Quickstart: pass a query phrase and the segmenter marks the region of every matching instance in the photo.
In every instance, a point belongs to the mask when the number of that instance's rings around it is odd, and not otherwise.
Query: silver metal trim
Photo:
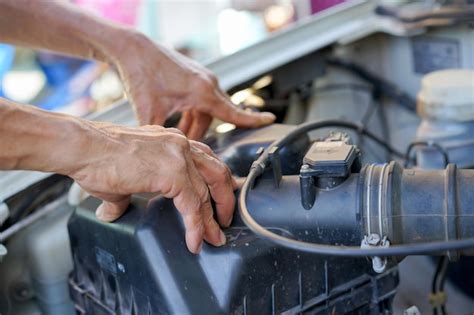
[[[374,169],[374,165],[370,164],[367,169],[368,175],[367,174],[366,194],[366,205],[367,225],[367,234],[370,235],[371,233],[371,189],[372,185],[371,183]]]
[[[385,172],[389,164],[385,163],[380,171],[379,177],[378,198],[378,215],[379,231],[379,235],[383,237],[384,236],[383,229],[382,214],[383,216],[383,208],[385,204],[382,199],[383,199],[384,193],[383,195],[383,190],[384,184],[383,186],[383,181],[385,177]]]
[[[207,67],[216,74],[219,79],[221,87],[226,90],[251,79],[265,74],[274,69],[296,59],[343,39],[346,43],[351,36],[362,33],[367,36],[380,30],[380,24],[374,13],[376,1],[372,0],[358,0],[343,3],[296,23],[285,30],[276,33],[264,40],[232,54],[208,63]]]

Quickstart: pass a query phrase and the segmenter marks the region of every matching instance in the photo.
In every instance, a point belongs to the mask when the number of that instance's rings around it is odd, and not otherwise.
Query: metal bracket
[[[313,171],[310,169],[309,165],[304,164],[301,168],[300,173],[300,184],[301,202],[304,209],[309,210],[313,207],[316,197],[316,188],[314,184],[314,178],[312,175]]]
[[[361,242],[361,249],[367,249],[376,247],[383,248],[387,248],[390,246],[390,242],[385,235],[382,239],[377,233],[373,233],[364,237]],[[372,266],[373,270],[377,273],[381,273],[385,271],[387,266],[387,259],[388,258],[384,257],[375,256],[371,258],[372,262]]]
[[[457,169],[455,164],[448,164],[445,171],[445,180],[444,184],[445,198],[444,210],[445,216],[444,215],[445,229],[444,234],[446,242],[447,241],[458,239],[458,231],[460,231],[459,220],[455,219],[459,216],[458,210],[457,199],[458,197],[456,189],[456,175]],[[452,250],[446,253],[450,261],[455,261],[459,260],[460,256],[459,251]]]
[[[2,244],[0,242],[0,262],[2,261],[4,256],[7,255],[8,252],[6,247]]]

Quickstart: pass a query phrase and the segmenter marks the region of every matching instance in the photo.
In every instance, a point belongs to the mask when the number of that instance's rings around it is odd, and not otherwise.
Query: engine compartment
[[[72,186],[68,203],[65,193],[71,186],[69,179],[55,175],[4,199],[11,215],[1,226],[0,241],[8,250],[7,255],[0,251],[0,314],[71,314],[75,312],[91,314],[210,314],[297,313],[320,314],[398,314],[412,305],[418,306],[422,314],[432,311],[432,283],[441,276],[430,257],[389,258],[387,267],[380,273],[375,272],[371,258],[350,258],[314,255],[285,248],[258,237],[245,225],[237,210],[232,228],[226,231],[228,244],[219,250],[206,245],[201,256],[193,256],[185,249],[181,223],[170,200],[135,195],[132,208],[116,224],[99,223],[93,216],[98,200],[87,199],[78,206],[78,187]],[[285,61],[271,69],[247,76],[236,70],[237,81],[222,80],[232,96],[245,91],[239,105],[254,110],[264,109],[276,113],[281,124],[257,130],[235,130],[216,134],[208,139],[209,144],[239,178],[246,176],[261,147],[267,147],[302,123],[318,120],[337,119],[355,122],[370,130],[404,155],[397,156],[353,131],[345,131],[361,152],[360,165],[368,165],[396,160],[401,164],[404,157],[413,174],[427,169],[440,176],[445,176],[445,154],[458,171],[474,167],[473,120],[437,119],[416,114],[417,95],[423,88],[423,78],[430,72],[450,68],[474,69],[474,41],[472,20],[438,25],[405,26],[385,21],[385,31],[357,30],[315,50]],[[281,216],[253,213],[257,220],[277,234],[303,240],[359,246],[365,231],[363,224],[353,225],[358,222],[354,209],[346,208],[346,201],[356,199],[357,180],[345,181],[327,194],[343,188],[351,192],[340,198],[316,199],[315,208],[324,200],[341,215],[334,221],[348,228],[338,234],[323,224],[314,229],[313,219],[319,218],[301,205],[299,175],[306,151],[315,139],[323,139],[339,128],[325,128],[300,138],[280,152],[283,193],[275,192],[273,172],[269,171],[255,188],[261,194],[249,194],[249,209],[255,209],[262,205],[280,207]],[[464,257],[444,268],[447,313],[460,314],[474,310],[472,258]],[[131,123],[133,112],[124,104],[100,119]],[[411,191],[426,187],[424,204],[445,197],[431,191],[424,180],[413,185]],[[466,184],[473,179],[455,180],[458,193],[472,199]],[[265,57],[244,58],[249,65],[264,64],[274,56],[269,53]],[[287,47],[287,52],[312,40],[307,35],[304,43],[295,42]],[[425,234],[441,241],[445,230]],[[471,231],[471,220],[463,218],[464,232]],[[289,206],[298,208],[295,217],[285,212]],[[417,221],[410,228],[413,232],[424,223]],[[23,223],[30,215],[37,213],[37,219]],[[444,192],[448,181],[435,186]],[[472,210],[472,200],[463,209]],[[263,78],[270,79],[269,83],[261,84]],[[218,63],[213,71],[221,71]],[[326,38],[317,32],[314,37]]]
[[[133,202],[133,209],[113,224],[104,224],[96,220],[94,212],[98,205],[98,200],[88,199],[76,211],[69,221],[69,231],[75,268],[69,284],[78,310],[82,313],[127,314],[192,314],[203,313],[207,314],[300,313],[325,314],[329,311],[338,314],[350,313],[375,314],[389,310],[398,280],[397,268],[392,268],[379,275],[371,270],[370,263],[364,258],[355,259],[314,255],[282,248],[258,237],[247,228],[236,210],[232,226],[224,231],[229,242],[219,249],[205,244],[199,257],[189,253],[184,245],[182,222],[171,201],[160,197],[151,200],[137,197]],[[215,143],[225,143],[225,146],[212,147],[226,161],[233,172],[249,168],[259,147],[269,145],[280,134],[294,128],[286,125],[274,125],[255,131],[235,131],[216,139]],[[259,213],[266,227],[278,234],[314,240],[316,235],[323,235],[329,240],[334,241],[334,233],[327,230],[315,231],[312,217],[297,219],[295,209],[284,211],[279,208],[271,214]],[[302,161],[291,167],[308,144],[307,140],[298,142],[288,148],[289,153],[282,152],[283,174],[289,174],[298,171]],[[254,203],[271,208],[275,203],[276,195],[260,193]],[[286,206],[300,198],[293,190],[282,187],[285,195]],[[307,227],[294,223],[307,221]],[[333,211],[339,211],[336,200]]]

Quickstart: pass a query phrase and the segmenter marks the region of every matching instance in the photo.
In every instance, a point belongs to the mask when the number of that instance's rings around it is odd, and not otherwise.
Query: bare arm
[[[20,105],[0,98],[0,170],[34,170],[48,172],[54,172],[66,175],[81,167],[75,157],[81,154],[80,150],[85,147],[85,139],[82,139],[84,126],[80,125],[77,119],[70,116],[41,111],[32,106]]]
[[[173,199],[177,209],[181,212],[186,229],[186,242],[191,252],[199,252],[203,239],[215,245],[224,244],[224,237],[213,215],[210,196],[216,201],[218,222],[223,226],[229,226],[235,203],[232,178],[226,166],[214,156],[208,147],[188,140],[179,130],[153,126],[134,128],[87,121],[59,114],[48,113],[32,107],[24,106],[0,99],[0,169],[27,169],[60,173],[71,177],[90,193],[104,201],[96,214],[103,220],[114,220],[124,213],[132,193],[155,192]],[[93,17],[71,5],[57,1],[0,0],[0,41],[37,48],[46,49],[83,58],[91,58],[110,63],[118,69],[130,100],[134,105],[141,124],[161,124],[174,112],[183,112],[180,129],[190,138],[200,138],[205,132],[214,116],[242,127],[258,127],[272,122],[275,117],[269,113],[258,114],[245,112],[233,106],[226,94],[219,89],[216,77],[205,68],[177,53],[155,44],[144,36],[128,28]]]
[[[129,34],[131,30],[124,28],[117,24],[95,17],[65,1],[25,0],[0,0],[0,41],[16,45],[48,50],[81,58],[98,60],[108,62],[115,46],[120,47],[121,35]]]
[[[191,252],[199,253],[203,239],[214,245],[219,246],[225,243],[225,237],[214,217],[210,197],[216,201],[218,222],[223,226],[228,226],[231,222],[235,201],[233,190],[235,185],[226,166],[214,156],[208,147],[203,144],[190,141],[177,129],[169,129],[158,126],[127,127],[104,123],[86,121],[79,118],[42,111],[32,106],[16,104],[0,98],[0,170],[25,169],[60,173],[71,177],[88,192],[104,201],[97,211],[97,216],[104,221],[112,221],[121,216],[128,206],[131,194],[144,192],[159,193],[168,198],[172,198],[176,207],[182,215],[186,230],[186,242]]]
[[[114,65],[118,70],[124,83],[125,89],[130,100],[134,106],[141,124],[161,124],[174,113],[183,112],[179,127],[189,138],[197,139],[203,136],[214,117],[230,122],[245,128],[258,127],[273,122],[275,118],[271,113],[248,113],[234,106],[226,94],[220,90],[215,76],[209,71],[195,62],[176,52],[155,44],[143,35],[129,28],[97,18],[70,4],[58,1],[32,0],[0,0],[0,41],[54,51],[83,58],[100,60]]]

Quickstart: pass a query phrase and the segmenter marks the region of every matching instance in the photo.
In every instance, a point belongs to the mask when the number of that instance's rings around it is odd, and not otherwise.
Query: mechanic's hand
[[[157,45],[144,36],[137,34],[133,34],[126,42],[126,47],[116,50],[112,59],[118,69],[123,80],[128,95],[135,107],[141,125],[154,124],[162,125],[173,113],[182,112],[182,118],[178,127],[191,139],[199,139],[204,135],[214,117],[243,128],[250,128],[257,127],[272,123],[276,119],[272,113],[255,113],[247,112],[235,106],[226,94],[220,90],[216,77],[208,70],[197,63],[178,53]]]
[[[218,224],[214,219],[210,196],[214,199],[217,209],[217,217],[221,226],[227,227],[231,224],[235,201],[233,191],[236,185],[226,165],[219,160],[205,144],[190,141],[177,129],[158,126],[126,127],[103,123],[91,122],[89,130],[92,135],[88,140],[88,148],[83,165],[72,174],[69,174],[77,183],[92,195],[103,200],[96,213],[99,219],[106,221],[112,221],[120,217],[125,211],[130,201],[130,194],[148,192],[159,193],[168,198],[172,198],[176,207],[182,215],[186,230],[186,243],[191,252],[200,253],[203,239],[216,246],[225,244],[226,239]]]

